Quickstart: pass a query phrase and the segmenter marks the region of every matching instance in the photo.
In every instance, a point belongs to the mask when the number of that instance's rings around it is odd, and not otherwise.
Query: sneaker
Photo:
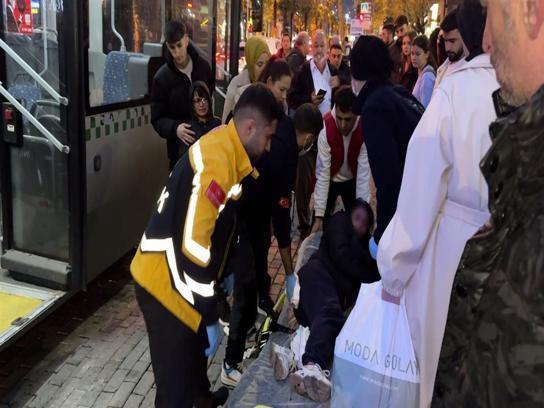
[[[328,370],[322,370],[319,365],[315,364],[316,365],[305,365],[302,369],[297,371],[290,376],[290,381],[294,389],[298,394],[303,395],[307,394],[310,399],[317,402],[325,402],[330,399],[332,386],[329,379],[330,373]]]
[[[242,369],[240,364],[233,366],[228,365],[226,361],[223,362],[221,377],[221,381],[225,386],[233,388],[237,386],[242,376]]]
[[[220,387],[219,389],[212,393],[212,406],[215,407],[223,406],[226,402],[228,398],[229,394],[229,390],[225,387]]]
[[[271,361],[274,371],[274,376],[277,381],[285,380],[288,376],[294,369],[296,365],[294,353],[289,349],[281,346],[277,344],[273,343],[271,349]]]

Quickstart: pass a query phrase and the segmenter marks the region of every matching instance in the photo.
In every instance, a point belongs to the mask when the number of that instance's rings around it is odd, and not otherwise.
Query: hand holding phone
[[[319,89],[317,93],[318,96],[324,97],[327,92],[326,90],[320,89]]]

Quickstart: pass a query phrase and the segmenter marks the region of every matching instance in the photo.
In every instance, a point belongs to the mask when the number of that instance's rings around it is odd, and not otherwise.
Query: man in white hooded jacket
[[[465,0],[458,10],[459,27],[468,56],[465,62],[450,69],[437,89],[409,144],[401,189],[396,212],[381,239],[378,251],[378,265],[382,279],[384,300],[395,302],[404,294],[411,336],[420,367],[420,408],[430,406],[454,277],[466,242],[488,219],[488,189],[479,168],[479,163],[491,144],[488,127],[496,117],[491,95],[499,87],[489,56],[483,53],[481,46],[485,22],[485,13],[477,0]]]

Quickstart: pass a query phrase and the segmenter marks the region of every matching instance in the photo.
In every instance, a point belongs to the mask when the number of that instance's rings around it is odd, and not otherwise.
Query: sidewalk
[[[78,294],[18,341],[0,354],[0,408],[14,407],[97,407],[153,407],[155,388],[144,322],[134,296],[134,287],[128,272],[129,256],[92,283],[87,292]],[[272,278],[271,295],[275,299],[282,289],[285,275],[275,239],[269,253],[269,273]],[[221,386],[220,381],[221,366],[225,351],[225,336],[217,353],[209,363],[208,376],[215,390]],[[293,255],[298,245],[298,238],[294,238],[292,246]]]

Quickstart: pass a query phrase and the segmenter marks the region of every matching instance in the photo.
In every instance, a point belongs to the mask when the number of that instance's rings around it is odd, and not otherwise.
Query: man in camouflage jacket
[[[432,406],[444,407],[544,407],[544,163],[542,157],[544,148],[544,0],[487,0],[487,22],[483,49],[491,54],[501,88],[502,99],[494,95],[496,108],[500,118],[490,126],[493,145],[480,165],[489,187],[490,223],[467,243],[455,280]],[[518,110],[508,109],[508,105],[519,106]]]

